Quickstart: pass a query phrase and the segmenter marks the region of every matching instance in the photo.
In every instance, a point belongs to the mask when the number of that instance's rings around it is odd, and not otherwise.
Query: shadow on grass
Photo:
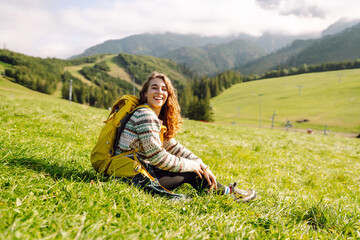
[[[55,163],[51,163],[44,159],[38,159],[29,157],[31,158],[17,158],[7,159],[7,164],[15,167],[18,166],[26,167],[26,168],[43,174],[51,177],[55,180],[66,179],[73,181],[86,182],[91,182],[91,180],[97,179],[101,181],[108,181],[109,177],[98,174],[93,170],[84,170],[80,165],[74,164],[72,168]]]

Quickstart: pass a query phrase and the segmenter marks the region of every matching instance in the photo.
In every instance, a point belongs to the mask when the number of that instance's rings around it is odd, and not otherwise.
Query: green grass
[[[176,191],[193,197],[188,201],[172,201],[159,197],[155,197],[115,179],[101,177],[94,172],[89,161],[89,154],[97,138],[104,118],[109,114],[106,110],[89,108],[50,96],[34,92],[0,78],[0,239],[243,239],[360,239],[360,189],[360,143],[358,139],[333,136],[313,135],[275,130],[201,123],[187,120],[177,139],[208,163],[220,182],[227,183],[239,181],[241,187],[257,189],[258,195],[257,200],[247,204],[238,204],[226,196],[198,194],[187,185]]]
[[[261,98],[262,112],[261,110],[262,127],[270,127],[272,114],[276,111],[275,122],[275,127],[282,127],[285,122],[289,120],[294,124],[294,128],[313,128],[319,130],[323,130],[325,125],[334,132],[345,132],[360,133],[360,69],[353,70],[333,71],[329,72],[305,74],[243,83],[235,85],[220,95],[211,100],[211,104],[214,109],[214,117],[216,122],[223,123],[231,123],[260,126],[260,99],[259,94],[264,94]],[[305,119],[311,120],[307,123],[296,123],[295,121]],[[303,86],[300,95],[298,86]]]

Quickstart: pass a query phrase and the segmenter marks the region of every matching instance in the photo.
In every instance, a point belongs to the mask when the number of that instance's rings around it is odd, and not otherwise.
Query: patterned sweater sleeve
[[[172,172],[192,172],[197,167],[199,163],[195,161],[181,157],[176,156],[170,153],[165,149],[162,146],[159,133],[160,133],[161,126],[160,121],[152,110],[143,108],[136,111],[133,116],[133,121],[136,133],[139,137],[140,143],[142,145],[141,154],[153,165],[165,170]]]
[[[178,157],[182,157],[188,159],[199,162],[199,163],[203,163],[202,160],[185,147],[178,142],[173,138],[172,138],[168,140],[165,140],[163,144],[165,149],[170,153]]]

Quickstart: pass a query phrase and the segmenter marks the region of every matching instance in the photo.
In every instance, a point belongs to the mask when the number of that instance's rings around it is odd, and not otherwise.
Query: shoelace
[[[236,188],[235,190],[236,185],[237,187],[237,182],[233,182],[235,183],[229,185],[230,190],[230,194],[231,193],[242,195],[237,197],[243,197],[244,194],[245,196],[249,194],[248,191],[242,189]]]
[[[249,195],[249,192],[245,190],[237,188],[235,191],[243,196]]]

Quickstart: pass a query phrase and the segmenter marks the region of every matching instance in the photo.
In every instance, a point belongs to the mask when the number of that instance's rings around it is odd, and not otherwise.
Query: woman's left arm
[[[168,152],[178,157],[182,157],[187,159],[196,161],[200,163],[203,163],[202,160],[185,147],[178,142],[173,138],[172,138],[164,141],[163,146]]]

